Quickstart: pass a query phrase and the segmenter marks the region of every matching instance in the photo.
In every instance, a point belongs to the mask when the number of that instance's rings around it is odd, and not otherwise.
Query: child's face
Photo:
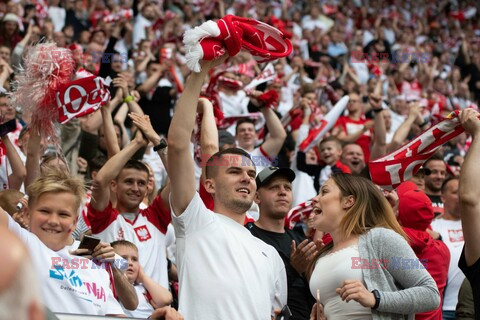
[[[31,232],[36,235],[46,246],[55,251],[61,250],[71,242],[71,234],[75,229],[78,216],[77,214],[76,199],[75,195],[67,192],[53,193],[49,192],[41,195],[34,203],[30,204],[28,211],[30,219],[29,223]]]
[[[121,245],[122,246],[116,246],[115,248],[115,252],[123,258],[127,260],[128,262],[128,268],[126,271],[126,275],[130,283],[134,284],[138,277],[140,265],[139,266],[138,256],[138,252],[136,249],[129,247]]]
[[[335,164],[340,158],[341,154],[342,151],[334,141],[329,141],[322,143],[320,147],[320,152],[321,158],[326,164],[331,166]]]

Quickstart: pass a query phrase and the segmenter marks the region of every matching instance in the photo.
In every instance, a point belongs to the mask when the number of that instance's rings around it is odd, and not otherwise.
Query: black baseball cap
[[[294,172],[294,171],[289,168],[282,168],[271,166],[264,168],[261,172],[259,172],[256,178],[257,189],[266,185],[273,177],[278,176],[282,176],[286,177],[291,183],[295,178],[296,176]]]

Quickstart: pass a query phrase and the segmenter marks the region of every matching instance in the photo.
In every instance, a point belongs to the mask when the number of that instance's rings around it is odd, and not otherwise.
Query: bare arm
[[[19,190],[26,177],[26,170],[18,153],[16,149],[11,142],[7,134],[1,138],[1,139],[6,148],[6,155],[12,169],[12,173],[8,176],[8,180],[9,188]]]
[[[269,132],[268,136],[266,137],[265,141],[262,145],[262,149],[271,157],[277,156],[280,151],[287,136],[282,124],[280,120],[271,108],[262,108],[261,111],[265,118],[266,122],[266,126]]]
[[[202,86],[209,69],[225,61],[223,57],[215,61],[203,62],[202,71],[198,73],[192,73],[186,83],[185,89],[179,99],[168,133],[168,143],[169,147],[168,154],[168,172],[170,177],[171,189],[171,205],[176,215],[179,215],[184,212],[196,192],[193,160],[190,151],[190,140],[195,122],[197,103]]]
[[[345,142],[354,142],[367,131],[373,126],[374,122],[372,121],[367,121],[361,130],[358,130],[357,132],[347,135],[346,131],[341,130],[337,137],[340,141]]]
[[[469,149],[461,168],[460,179],[460,184],[459,195],[463,233],[465,242],[465,256],[467,265],[471,267],[480,257],[480,203],[478,200],[480,197],[480,188],[478,188],[478,178],[480,174],[480,167],[477,162],[480,158],[480,126],[479,113],[471,109],[465,109],[460,114],[460,121],[465,130],[473,136],[473,141]]]
[[[147,93],[156,86],[161,76],[164,71],[165,67],[163,65],[159,67],[158,68],[158,69],[154,71],[152,75],[143,83],[136,89],[140,92],[140,94],[144,95]]]
[[[146,145],[146,141],[143,139],[140,129],[136,135],[134,140],[133,140],[123,149],[109,160],[107,162],[100,170],[94,180],[94,187],[92,193],[91,207],[98,211],[103,211],[108,205],[110,198],[109,183],[116,177],[127,162],[140,148]]]
[[[382,108],[381,104],[382,104],[381,96],[377,95],[370,95],[370,104],[374,112],[374,137],[373,144],[371,148],[371,152],[370,159],[376,159],[380,157],[386,153],[386,130],[385,123],[382,112],[381,113]]]
[[[134,286],[130,283],[124,273],[117,269],[117,267],[112,264],[113,277],[118,299],[126,309],[131,310],[135,310],[138,306],[138,297],[135,290]]]
[[[406,120],[399,126],[395,132],[391,142],[387,145],[387,154],[395,150],[401,146],[404,142],[408,135],[414,122],[420,117],[420,107],[417,105],[415,105],[410,107],[408,116]]]
[[[103,126],[106,144],[107,154],[108,160],[120,151],[120,146],[119,146],[115,130],[111,113],[111,108],[114,104],[113,105],[114,99],[112,102],[101,108],[101,112],[103,121]]]
[[[212,103],[206,98],[200,98],[198,107],[201,109],[202,115],[202,120],[200,142],[202,157],[202,162],[204,158],[203,155],[208,155],[208,158],[214,154],[219,151],[218,138],[218,131],[215,120],[214,116],[213,107]],[[202,177],[201,175],[202,182],[205,178],[205,166],[202,169]]]
[[[172,302],[173,297],[169,290],[163,287],[152,279],[147,275],[145,273],[141,267],[138,278],[138,282],[142,283],[145,288],[150,294],[152,298],[150,302],[155,309],[168,305]]]
[[[36,130],[30,130],[30,136],[27,148],[26,166],[26,170],[25,187],[27,188],[40,174],[40,168],[41,146],[41,138],[39,134]]]

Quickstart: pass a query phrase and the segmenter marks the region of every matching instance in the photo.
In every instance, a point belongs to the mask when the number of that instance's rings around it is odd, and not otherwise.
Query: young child
[[[148,318],[155,309],[168,305],[172,302],[172,295],[168,290],[157,283],[147,276],[139,263],[138,247],[131,242],[124,240],[111,242],[111,245],[117,254],[128,261],[128,268],[126,271],[126,275],[130,283],[134,285],[139,301],[137,309],[133,311],[128,310],[124,307],[124,311],[129,317],[142,318]]]
[[[123,315],[123,310],[115,298],[110,287],[111,281],[107,270],[97,265],[89,259],[76,255],[74,250],[78,248],[79,242],[73,240],[72,233],[77,224],[79,208],[85,194],[83,182],[63,171],[52,170],[34,181],[28,188],[29,199],[26,213],[30,231],[21,228],[4,210],[0,209],[0,225],[6,226],[24,242],[29,250],[33,263],[41,281],[40,286],[45,305],[52,311],[56,313],[69,313],[95,315]],[[107,243],[101,243],[93,250],[92,257],[100,261],[114,258],[113,248]],[[86,249],[77,249],[77,253]]]
[[[300,151],[297,154],[297,168],[314,177],[314,185],[318,193],[318,191],[325,181],[327,181],[333,173],[351,173],[351,170],[347,166],[340,162],[340,160],[342,153],[342,146],[340,141],[332,135],[323,139],[320,144],[320,157],[321,163],[315,165],[307,164],[305,153]]]

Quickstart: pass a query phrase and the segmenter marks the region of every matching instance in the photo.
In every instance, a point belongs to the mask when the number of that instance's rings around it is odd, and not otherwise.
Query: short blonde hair
[[[83,181],[80,178],[71,176],[69,173],[53,168],[49,168],[44,174],[36,179],[27,189],[27,193],[29,196],[29,208],[45,193],[60,193],[65,192],[73,194],[75,197],[75,206],[74,211],[78,214],[81,205],[85,197],[86,193]]]

